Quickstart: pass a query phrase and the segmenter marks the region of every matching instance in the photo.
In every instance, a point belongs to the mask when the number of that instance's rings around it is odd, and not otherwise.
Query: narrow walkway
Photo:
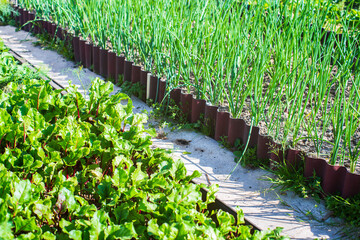
[[[167,140],[153,139],[153,146],[173,150],[173,158],[180,158],[185,164],[189,174],[196,170],[202,172],[202,176],[195,181],[199,183],[219,184],[219,190],[216,196],[232,208],[238,206],[244,211],[246,218],[262,229],[284,227],[283,233],[294,239],[333,238],[331,239],[341,238],[337,233],[342,227],[334,227],[339,220],[330,217],[325,221],[320,220],[328,214],[323,204],[310,199],[302,199],[289,192],[284,196],[271,189],[271,184],[263,179],[270,173],[262,170],[250,170],[240,167],[227,179],[228,175],[235,166],[233,153],[222,148],[218,142],[204,135],[190,131],[182,130],[172,132],[165,129]],[[48,76],[63,86],[68,86],[70,80],[79,87],[81,93],[86,94],[88,88],[95,77],[101,77],[86,69],[79,68],[72,62],[66,60],[54,51],[45,50],[33,44],[37,40],[24,31],[16,32],[14,27],[8,26],[0,26],[0,35],[6,46],[10,48],[33,65],[47,72]],[[136,98],[133,98],[134,112],[140,112],[146,108],[147,112],[151,110],[148,106]],[[114,93],[120,90],[114,86]],[[187,141],[176,141],[180,139]]]

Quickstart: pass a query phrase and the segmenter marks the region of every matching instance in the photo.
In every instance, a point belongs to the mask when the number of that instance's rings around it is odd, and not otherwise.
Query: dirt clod
[[[190,142],[192,142],[184,139],[176,139],[175,142],[175,144],[182,146],[186,146],[190,145]]]

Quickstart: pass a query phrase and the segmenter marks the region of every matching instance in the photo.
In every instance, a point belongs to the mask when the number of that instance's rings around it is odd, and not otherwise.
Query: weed
[[[267,163],[261,160],[256,157],[256,153],[257,147],[249,147],[246,151],[243,158],[241,162],[241,165],[246,168],[252,169],[256,169],[262,167],[263,165]],[[236,163],[239,159],[242,153],[242,151],[236,151],[234,153],[235,157],[235,161]],[[243,144],[242,146],[242,150],[244,148]]]
[[[41,34],[36,34],[36,36],[38,40],[32,44],[36,45],[34,46],[39,46],[43,48],[44,49],[48,49],[53,50],[57,52],[68,60],[74,61],[74,55],[72,45],[69,38],[65,41],[66,40],[61,40],[58,38],[52,38],[49,34],[43,33]]]
[[[250,169],[256,169],[264,166],[268,166],[269,164],[269,160],[266,160],[258,159],[256,155],[257,147],[249,147],[245,149],[245,146],[245,145],[241,143],[240,139],[236,139],[236,140],[233,146],[228,142],[228,136],[224,136],[220,138],[220,144],[225,148],[233,152],[234,156],[235,154],[234,160],[237,164],[240,161],[241,166]],[[243,153],[244,151],[245,150],[245,153]]]
[[[201,124],[201,128],[202,128],[201,132],[206,135],[209,136],[213,136],[214,134],[214,127],[213,127],[209,118],[204,118],[206,117],[202,115],[201,114],[200,119],[204,119],[203,120]]]
[[[121,87],[122,83],[123,85],[124,79],[124,75],[123,74],[119,74],[118,77],[118,79],[116,83],[117,86]],[[115,83],[115,80],[114,81]]]
[[[106,80],[107,81],[108,81],[114,84],[114,85],[118,85],[117,84],[115,79],[111,77],[107,77]],[[90,66],[90,68],[91,68],[91,67]]]
[[[339,217],[345,220],[347,222],[341,228],[340,233],[344,239],[360,239],[360,194],[355,195],[355,196],[345,199],[338,195],[331,195],[325,197],[325,204],[327,208],[331,211],[333,216]]]
[[[153,108],[152,112],[151,113],[152,117],[159,119],[161,124],[165,121],[170,121],[169,124],[171,126],[175,126],[182,129],[189,124],[187,121],[187,117],[182,111],[180,107],[176,105],[176,103],[171,99],[168,104],[164,104],[154,103],[152,99],[147,99],[147,104]]]
[[[327,208],[333,212],[334,216],[336,216],[340,217],[344,219],[350,224],[355,226],[360,227],[360,194],[358,194],[350,198],[346,199],[345,199],[338,195],[333,195],[325,197],[325,200]]]
[[[223,148],[226,148],[230,150],[234,150],[231,145],[228,141],[228,136],[221,136],[219,142]]]
[[[132,95],[136,97],[141,99],[144,97],[145,93],[145,88],[141,83],[137,82],[138,83],[133,83],[126,81],[124,81],[120,86],[122,92],[128,94],[126,95],[132,96]],[[121,80],[120,83],[122,82]]]
[[[275,175],[275,177],[267,177],[267,180],[273,184],[273,187],[278,189],[283,192],[288,191],[292,191],[303,198],[312,197],[316,200],[319,201],[322,196],[325,196],[321,186],[320,178],[314,175],[312,177],[308,178],[303,175],[304,170],[303,166],[298,167],[296,168],[291,165],[285,163],[285,159],[281,162],[270,160],[271,164],[271,167],[267,166],[263,166],[261,167]]]
[[[262,167],[266,170],[274,174],[276,177],[267,177],[267,180],[271,182],[274,188],[278,189],[283,192],[288,191],[292,191],[304,198],[312,197],[314,199],[319,202],[321,198],[325,200],[326,208],[332,212],[331,216],[342,218],[346,222],[343,228],[343,234],[349,239],[357,239],[360,235],[360,194],[356,195],[356,196],[345,199],[338,195],[329,195],[324,192],[321,186],[321,179],[314,174],[313,176],[308,178],[303,176],[304,171],[303,166],[296,168],[283,162],[272,161],[272,165],[276,168]],[[352,234],[348,235],[350,231]]]
[[[211,128],[208,124],[204,124],[205,120],[204,119],[204,114],[201,114],[198,121],[194,123],[189,123],[186,114],[184,114],[180,106],[176,105],[176,104],[172,98],[165,104],[164,102],[159,104],[160,103],[154,103],[152,99],[148,99],[146,103],[154,109],[151,112],[151,116],[156,119],[160,121],[160,125],[164,126],[165,125],[171,128],[171,131],[183,129],[191,129],[202,133],[209,136],[211,132]]]

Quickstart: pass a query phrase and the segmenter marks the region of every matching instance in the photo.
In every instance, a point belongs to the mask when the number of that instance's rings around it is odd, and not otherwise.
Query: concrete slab
[[[262,170],[249,170],[239,166],[229,178],[229,174],[235,166],[233,153],[221,147],[219,143],[208,137],[192,131],[183,130],[171,131],[165,127],[164,131],[167,135],[165,140],[153,139],[153,146],[172,150],[172,157],[182,159],[190,175],[195,169],[202,173],[201,177],[194,181],[207,184],[219,184],[219,190],[216,196],[232,208],[238,206],[244,210],[246,218],[264,230],[270,228],[283,227],[283,233],[293,239],[336,238],[342,238],[339,234],[341,221],[336,218],[329,218],[325,221],[320,220],[329,213],[325,208],[323,203],[318,203],[312,199],[302,199],[289,192],[283,195],[271,188],[271,184],[264,180],[269,173]],[[48,76],[64,86],[68,86],[68,80],[77,85],[82,93],[86,94],[93,78],[100,77],[87,69],[81,69],[72,62],[68,61],[54,51],[46,50],[33,44],[37,40],[24,31],[16,32],[14,27],[8,26],[0,26],[0,36],[6,45],[37,67],[46,71]],[[138,113],[144,110],[151,111],[149,107],[138,99],[133,97],[134,111]],[[189,145],[181,145],[177,143],[180,138],[189,141]],[[114,86],[114,94],[121,89]]]

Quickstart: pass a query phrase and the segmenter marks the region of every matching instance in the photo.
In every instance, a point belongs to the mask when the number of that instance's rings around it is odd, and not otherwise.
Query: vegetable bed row
[[[97,29],[101,32],[91,32],[92,25],[86,25],[90,19],[80,19],[82,26],[72,21],[68,24],[67,19],[51,13],[51,17],[57,19],[59,26],[49,19],[48,12],[34,3],[24,1],[25,5],[33,7],[42,11],[38,17],[32,12],[19,8],[21,14],[15,18],[23,25],[29,21],[23,28],[39,33],[44,31],[63,40],[71,40],[76,61],[104,76],[117,80],[123,74],[123,81],[135,83],[139,82],[146,88],[146,98],[158,103],[172,99],[178,104],[191,122],[201,121],[212,129],[211,135],[218,141],[225,136],[231,145],[239,138],[243,145],[249,141],[249,147],[257,146],[257,158],[278,161],[284,160],[291,165],[305,164],[305,176],[312,176],[314,171],[322,180],[322,187],[326,193],[340,193],[344,197],[352,196],[360,192],[360,175],[351,173],[343,166],[332,166],[340,159],[340,164],[344,159],[345,155],[351,159],[350,170],[354,171],[360,152],[360,143],[355,136],[359,129],[359,95],[358,88],[359,82],[357,53],[358,51],[356,38],[351,37],[351,32],[344,31],[341,36],[333,33],[316,32],[316,27],[322,27],[323,22],[316,22],[310,26],[310,39],[302,38],[303,42],[299,46],[305,46],[308,41],[322,41],[322,45],[310,50],[308,60],[304,58],[299,62],[291,62],[294,52],[285,58],[284,64],[304,64],[306,60],[315,71],[310,71],[309,76],[301,74],[301,69],[291,70],[291,67],[278,66],[272,73],[270,84],[275,84],[266,97],[262,96],[263,87],[258,87],[264,83],[239,82],[237,77],[232,87],[228,86],[228,91],[243,89],[242,95],[233,91],[233,97],[243,104],[250,97],[251,124],[240,116],[242,107],[235,104],[231,107],[231,99],[227,99],[229,104],[229,112],[219,111],[219,107],[208,102],[219,103],[205,95],[219,86],[220,82],[210,83],[212,90],[196,84],[196,78],[188,81],[183,77],[187,74],[178,74],[173,71],[166,75],[163,71],[171,68],[165,64],[162,70],[156,63],[156,59],[142,67],[138,54],[142,50],[134,45],[135,49],[119,50],[115,47],[130,47],[124,42],[118,42],[119,46],[111,36],[104,36],[108,31]],[[291,99],[283,105],[272,105],[268,111],[274,113],[268,120],[268,130],[277,133],[281,127],[288,130],[279,135],[261,135],[257,125],[262,117],[261,115],[267,102],[282,102],[282,98]],[[321,148],[328,142],[323,137],[331,125],[333,138],[330,162],[320,157]],[[301,150],[295,150],[296,144],[300,139],[310,139],[314,143],[317,153],[315,157]],[[335,60],[341,70],[332,77],[328,73],[328,69]],[[304,129],[303,118],[308,120],[306,127],[311,136],[299,136],[299,131]],[[266,71],[256,69],[260,72],[252,76],[263,81]],[[181,83],[195,93],[191,94],[176,87]],[[282,111],[288,114],[285,122],[280,122]],[[248,69],[260,67],[266,62],[250,66],[245,64]],[[312,102],[318,107],[309,110],[305,107]],[[319,63],[311,65],[315,60],[314,54],[319,57]],[[108,49],[107,40],[112,45],[114,52]],[[191,68],[188,76],[195,74],[195,68]],[[301,86],[303,76],[308,83]],[[104,10],[108,5],[100,5],[99,9]],[[117,41],[125,40],[126,36],[120,36]],[[287,140],[291,134],[293,146]],[[289,72],[283,75],[276,75],[285,70]],[[245,88],[239,87],[242,83],[249,86]],[[285,21],[286,24],[293,24],[297,22]],[[315,81],[321,75],[325,75],[322,79]],[[172,80],[174,76],[180,77],[176,81]],[[108,22],[107,13],[103,20]],[[263,98],[257,101],[253,96]],[[342,56],[338,50],[344,49]],[[242,14],[248,13],[242,8]],[[233,110],[240,107],[240,112]],[[292,86],[287,85],[290,80]],[[335,95],[331,95],[335,88]],[[339,101],[334,105],[332,101]],[[321,51],[326,51],[322,56]],[[311,97],[316,97],[308,102]],[[298,119],[294,124],[293,119]]]
[[[230,214],[221,210],[209,210],[207,206],[215,201],[216,186],[192,185],[191,180],[200,174],[196,172],[187,177],[184,164],[169,157],[164,150],[150,148],[152,130],[146,130],[143,125],[147,119],[146,114],[133,114],[131,98],[122,93],[109,96],[113,89],[113,85],[96,78],[92,83],[87,101],[73,85],[66,89],[66,94],[62,94],[63,89],[53,90],[47,81],[39,79],[32,79],[30,75],[24,74],[22,79],[16,79],[0,90],[0,153],[0,236],[5,239],[196,239],[285,239],[279,236],[280,230],[251,232],[251,227],[241,224],[244,220],[242,212],[238,210],[236,219]],[[12,58],[12,63],[3,65],[3,69],[13,69],[17,65]],[[201,192],[201,188],[208,189],[205,195]]]

